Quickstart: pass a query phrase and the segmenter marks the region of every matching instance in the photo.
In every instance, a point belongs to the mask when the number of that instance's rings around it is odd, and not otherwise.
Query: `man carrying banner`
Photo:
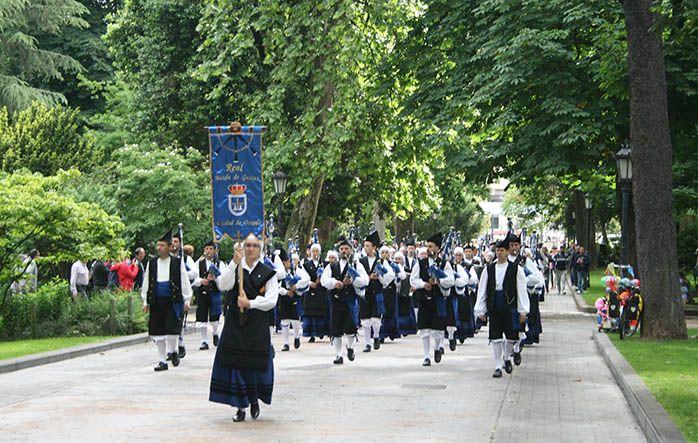
[[[325,268],[321,277],[321,284],[329,291],[331,298],[331,319],[330,332],[335,352],[334,364],[343,364],[342,335],[346,339],[347,357],[351,361],[355,359],[354,346],[356,338],[357,327],[354,316],[357,300],[357,293],[362,293],[369,283],[369,278],[364,268],[353,260],[353,248],[350,242],[343,236],[338,240],[339,260],[329,264]]]
[[[157,250],[158,256],[150,260],[145,271],[141,293],[144,311],[149,313],[148,329],[149,335],[157,345],[160,360],[154,370],[160,372],[168,369],[167,359],[171,360],[175,367],[179,365],[180,359],[177,349],[177,337],[181,333],[182,319],[188,309],[192,291],[183,261],[179,258],[171,255],[172,233],[170,231],[157,241]]]
[[[261,262],[261,241],[251,232],[244,240],[244,256],[238,248],[229,267],[217,280],[218,287],[222,290],[231,290],[230,299],[226,300],[227,310],[226,319],[214,361],[211,379],[209,401],[228,404],[238,409],[233,419],[237,422],[245,420],[245,410],[249,405],[252,418],[256,419],[260,414],[259,400],[270,405],[272,396],[274,375],[273,361],[274,355],[268,323],[268,312],[277,304],[279,288],[275,270]]]

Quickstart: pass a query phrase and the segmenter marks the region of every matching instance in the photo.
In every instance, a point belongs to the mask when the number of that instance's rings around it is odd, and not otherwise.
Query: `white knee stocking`
[[[501,370],[503,365],[503,360],[504,344],[502,340],[491,341],[491,343],[493,350],[493,355],[495,364],[495,368]]]
[[[158,351],[160,362],[165,363],[166,363],[166,344],[165,340],[159,340],[155,342],[157,343],[156,344]]]

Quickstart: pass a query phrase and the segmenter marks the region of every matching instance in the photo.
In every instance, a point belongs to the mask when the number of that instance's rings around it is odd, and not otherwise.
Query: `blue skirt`
[[[213,365],[210,387],[209,401],[225,404],[242,409],[260,401],[266,404],[271,404],[274,376],[274,370],[273,365],[274,351],[272,347],[267,368],[262,371],[255,369],[240,369],[223,367],[220,362],[221,345],[219,343]]]
[[[303,337],[323,337],[329,334],[326,317],[314,316],[303,316],[302,320],[303,326]]]
[[[402,315],[398,314],[398,325],[399,335],[404,336],[418,333],[417,332],[417,323],[415,311],[413,301],[411,297],[409,297],[405,300],[399,300],[399,303],[404,303],[408,305],[409,309],[403,314]]]

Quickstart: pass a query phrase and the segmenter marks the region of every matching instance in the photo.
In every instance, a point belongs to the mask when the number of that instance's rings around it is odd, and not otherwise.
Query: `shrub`
[[[7,339],[37,338],[67,336],[118,335],[147,331],[147,318],[141,309],[140,296],[136,293],[103,291],[92,294],[89,300],[79,300],[73,303],[70,293],[68,283],[64,280],[57,279],[43,285],[34,293],[16,295],[9,299],[3,312],[0,316],[0,336]],[[112,330],[111,300],[114,300],[115,312]],[[132,313],[128,314],[128,300],[130,296],[132,300]],[[34,318],[32,312],[36,313]]]

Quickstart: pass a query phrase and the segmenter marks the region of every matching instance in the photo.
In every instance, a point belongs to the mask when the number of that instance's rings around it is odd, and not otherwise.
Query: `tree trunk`
[[[588,238],[588,232],[586,220],[586,212],[584,198],[584,194],[579,190],[574,190],[574,203],[575,221],[576,243],[589,249]]]
[[[315,180],[311,192],[300,200],[295,207],[293,211],[287,227],[285,239],[292,238],[297,234],[299,237],[299,246],[301,251],[305,251],[305,247],[309,242],[311,238],[312,232],[315,227],[315,222],[319,200],[324,182],[325,174],[321,173]]]
[[[312,191],[298,202],[291,216],[286,233],[286,238],[295,235],[299,236],[300,247],[303,252],[311,237],[315,225],[318,206],[326,174],[320,170],[314,180]],[[313,122],[317,128],[321,128],[320,136],[317,143],[321,152],[326,134],[326,128],[329,116],[329,111],[332,107],[334,102],[335,86],[333,79],[325,70],[325,63],[328,51],[319,55],[314,62],[314,71],[318,77],[325,77],[321,81],[323,85],[323,92],[317,104],[317,112]],[[325,22],[323,35],[328,33],[331,23]]]
[[[661,35],[661,27],[657,27],[657,15],[651,11],[653,0],[625,0],[624,7],[627,32],[630,104],[630,136],[633,166],[633,203],[635,214],[638,265],[642,276],[642,291],[645,309],[642,336],[646,338],[687,338],[684,312],[679,289],[675,226],[672,211],[672,149],[670,137],[664,59]]]

